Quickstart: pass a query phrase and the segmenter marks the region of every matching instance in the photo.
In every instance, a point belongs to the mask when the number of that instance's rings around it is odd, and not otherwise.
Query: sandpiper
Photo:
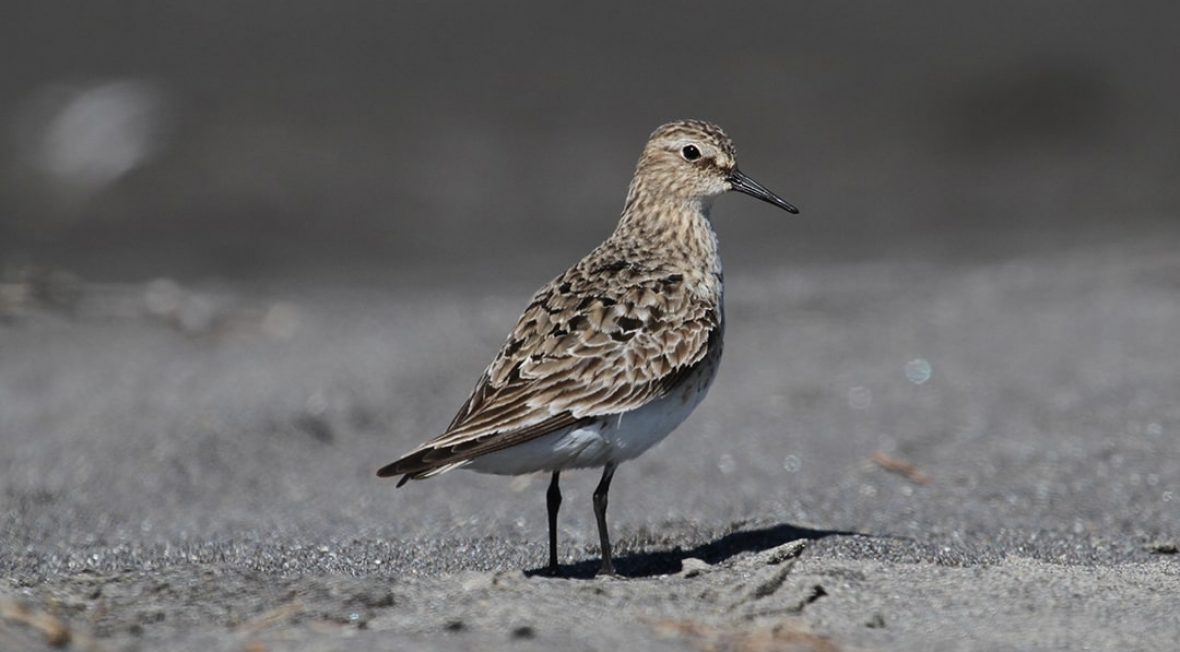
[[[492,474],[552,473],[547,493],[550,574],[558,574],[556,519],[561,502],[559,479],[562,470],[602,466],[604,470],[592,498],[601,546],[600,574],[614,574],[606,516],[608,490],[617,465],[643,453],[673,431],[701,401],[714,379],[722,350],[724,326],[722,266],[709,216],[713,198],[729,190],[748,194],[794,214],[799,210],[737,169],[733,142],[717,125],[697,120],[681,120],[662,125],[651,134],[638,163],[619,222],[611,236],[575,265],[538,290],[507,339],[445,432],[377,471],[380,477],[403,475],[398,486],[460,467]]]

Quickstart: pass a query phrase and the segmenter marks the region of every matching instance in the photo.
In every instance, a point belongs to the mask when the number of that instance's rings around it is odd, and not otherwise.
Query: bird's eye
[[[694,145],[687,145],[683,147],[682,152],[683,157],[687,160],[692,161],[700,158],[701,154],[700,150]]]

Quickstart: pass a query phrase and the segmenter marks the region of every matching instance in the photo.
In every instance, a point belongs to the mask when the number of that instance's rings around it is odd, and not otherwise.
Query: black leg
[[[602,561],[598,575],[616,575],[612,560],[611,545],[607,529],[606,514],[610,484],[615,470],[615,463],[608,463],[605,467],[602,477],[593,495],[593,501],[600,541]]]
[[[553,471],[547,494],[547,498],[549,533],[549,563],[548,572],[555,576],[559,574],[559,570],[557,558],[557,518],[562,499],[559,487],[559,477],[560,471]]]

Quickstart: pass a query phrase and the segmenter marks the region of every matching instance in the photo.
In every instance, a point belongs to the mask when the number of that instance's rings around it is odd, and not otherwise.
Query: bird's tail
[[[390,477],[399,475],[403,476],[395,486],[401,487],[410,480],[419,480],[435,476],[465,464],[467,460],[456,461],[437,465],[432,465],[424,461],[422,453],[427,451],[419,451],[402,458],[381,468],[376,472],[378,477]]]

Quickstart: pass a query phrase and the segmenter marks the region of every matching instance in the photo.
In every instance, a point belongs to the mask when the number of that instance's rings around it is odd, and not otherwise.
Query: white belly
[[[668,395],[627,413],[605,416],[583,426],[561,430],[510,448],[484,455],[470,461],[462,467],[479,472],[506,475],[513,475],[544,471],[603,466],[609,463],[618,463],[635,458],[662,440],[683,422],[704,397],[712,378],[703,383],[685,382]]]

